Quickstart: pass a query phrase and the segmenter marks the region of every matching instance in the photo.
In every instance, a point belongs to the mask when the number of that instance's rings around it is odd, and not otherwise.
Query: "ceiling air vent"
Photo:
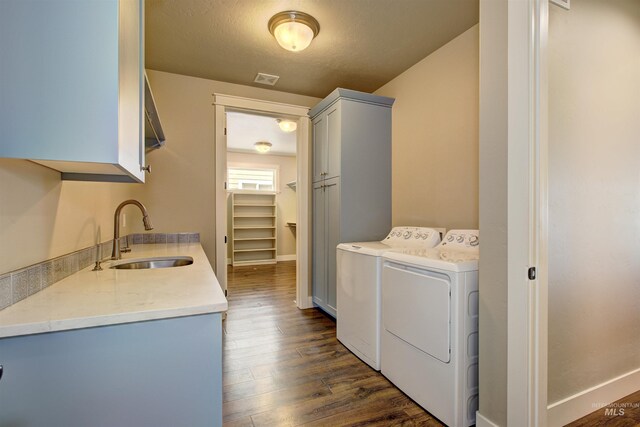
[[[274,86],[277,82],[279,80],[279,76],[262,73],[258,73],[254,81],[256,83],[272,86]]]

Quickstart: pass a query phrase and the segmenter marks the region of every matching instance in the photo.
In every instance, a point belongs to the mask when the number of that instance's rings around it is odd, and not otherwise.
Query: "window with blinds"
[[[228,167],[227,174],[228,190],[240,190],[265,191],[272,192],[276,190],[277,169],[250,168]]]

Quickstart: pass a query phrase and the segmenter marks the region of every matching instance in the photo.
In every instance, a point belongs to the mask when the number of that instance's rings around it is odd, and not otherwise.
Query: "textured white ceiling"
[[[478,22],[478,0],[146,0],[146,68],[246,85],[256,85],[253,81],[258,72],[279,75],[280,79],[272,89],[322,98],[337,87],[371,92],[377,89]],[[295,53],[282,49],[268,31],[267,22],[275,13],[289,9],[299,10],[313,15],[320,22],[320,33],[307,50]]]
[[[275,118],[265,116],[248,114],[237,112],[227,112],[227,147],[228,151],[257,153],[253,145],[259,141],[266,141],[272,143],[272,147],[268,154],[275,155],[282,155],[295,156],[296,150],[296,132],[287,133],[282,131],[279,127]]]

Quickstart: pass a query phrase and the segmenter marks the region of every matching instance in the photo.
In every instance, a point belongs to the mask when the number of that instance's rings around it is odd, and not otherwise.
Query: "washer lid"
[[[373,242],[364,242],[342,243],[337,246],[337,249],[347,251],[361,253],[366,255],[375,256],[380,256],[393,248],[388,245],[381,242],[375,241]]]

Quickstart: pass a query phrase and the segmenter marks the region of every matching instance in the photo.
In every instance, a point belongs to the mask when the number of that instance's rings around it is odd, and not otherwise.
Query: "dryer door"
[[[385,330],[424,352],[445,363],[450,362],[450,281],[447,276],[439,273],[407,267],[395,263],[385,262],[383,269],[382,290],[382,311],[383,323]]]

